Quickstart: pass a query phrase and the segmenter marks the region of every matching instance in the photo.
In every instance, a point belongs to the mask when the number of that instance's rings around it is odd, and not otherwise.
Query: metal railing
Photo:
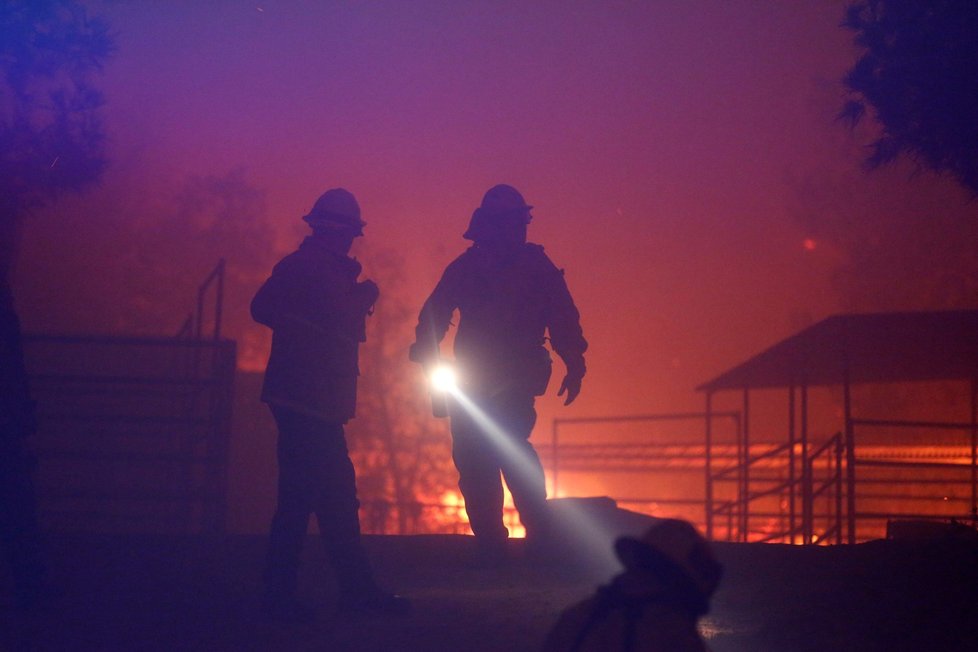
[[[552,496],[560,496],[563,490],[562,480],[569,473],[585,473],[592,476],[630,475],[629,490],[609,496],[619,504],[644,513],[682,517],[701,527],[705,527],[707,502],[702,490],[707,451],[702,443],[702,425],[706,413],[693,412],[559,419],[553,420],[551,446],[541,446],[539,451],[542,463],[549,472]],[[671,479],[686,478],[685,486],[696,486],[695,492],[682,495],[670,494],[662,489],[662,479],[667,473]],[[735,467],[738,453],[733,447],[718,447],[712,452],[722,464]],[[735,432],[740,428],[740,414],[736,412],[715,412],[711,417],[718,422],[728,422]],[[569,427],[584,428],[589,432],[586,442],[569,442],[565,432]],[[637,429],[636,435],[630,439],[623,438],[622,431],[627,428]],[[672,435],[663,434],[664,429],[673,429]]]
[[[812,449],[807,456],[790,455],[790,444],[754,443],[738,464],[722,469],[712,475],[714,484],[735,484],[745,473],[750,479],[749,485],[735,496],[715,501],[710,513],[716,522],[714,538],[741,541],[797,543],[842,543],[850,540],[849,532],[855,533],[854,542],[885,536],[887,522],[898,520],[916,520],[974,522],[969,499],[975,486],[971,479],[973,469],[967,445],[936,444],[926,447],[933,457],[926,460],[918,448],[900,443],[896,436],[889,439],[898,443],[856,446],[848,452],[843,433],[837,433]],[[863,425],[905,425],[920,426],[920,422],[875,422],[857,422]],[[793,501],[799,501],[802,516],[799,523],[792,520]],[[969,429],[971,424],[942,424],[947,429]],[[801,461],[801,477],[790,472],[790,465]]]
[[[32,393],[38,405],[39,429],[32,441],[40,460],[37,481],[43,520],[53,529],[181,531],[223,531],[226,511],[227,465],[235,356],[235,342],[168,338],[30,335],[24,337],[25,356],[30,376]]]
[[[203,330],[205,318],[205,310],[207,293],[213,286],[214,290],[213,315],[213,330],[210,338],[216,341],[220,339],[223,315],[223,307],[226,260],[221,257],[215,267],[205,278],[198,287],[195,312],[189,313],[176,334],[176,338],[187,338],[194,337],[199,340],[204,336]]]
[[[834,543],[841,544],[843,535],[844,443],[841,432],[834,435],[812,451],[809,457],[804,461],[803,542],[816,544],[827,543],[834,537]],[[824,501],[825,507],[823,511],[819,511],[816,507]],[[820,532],[815,529],[820,521],[824,523]],[[817,479],[816,474],[823,470],[823,477]]]
[[[852,418],[850,422],[851,452],[848,458],[847,495],[851,494],[847,516],[848,529],[859,540],[884,532],[887,522],[894,520],[957,521],[978,525],[976,468],[975,423],[869,419]],[[884,428],[894,433],[909,429],[923,429],[964,435],[956,445],[947,442],[924,447],[933,453],[927,456],[912,446],[892,446],[857,444],[856,427],[863,428]],[[891,434],[885,439],[899,442],[899,434]]]

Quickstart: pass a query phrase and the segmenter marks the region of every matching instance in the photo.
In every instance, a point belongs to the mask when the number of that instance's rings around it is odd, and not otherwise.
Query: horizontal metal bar
[[[225,379],[216,375],[190,374],[175,376],[141,376],[119,375],[77,374],[39,373],[31,375],[31,385],[38,385],[45,390],[50,391],[53,385],[82,384],[88,387],[93,385],[102,390],[104,385],[143,386],[168,386],[181,388],[194,389],[201,391],[221,384]]]
[[[553,422],[554,426],[569,424],[596,423],[619,422],[652,421],[681,420],[692,419],[706,419],[706,413],[686,412],[685,413],[655,414],[597,417],[554,418]],[[739,419],[740,415],[738,412],[710,412],[711,416],[721,418],[730,418]]]
[[[702,472],[704,464],[683,464],[667,465],[643,464],[637,463],[630,466],[619,466],[608,464],[594,464],[588,465],[584,464],[570,465],[561,464],[560,473],[584,473],[601,471],[607,473],[635,473],[642,474],[676,472]]]
[[[222,460],[218,457],[213,455],[197,456],[189,455],[167,454],[125,453],[124,454],[92,453],[81,451],[42,451],[37,453],[42,460],[70,460],[74,461],[144,463],[154,462],[181,463],[221,464]]]
[[[156,416],[134,415],[103,415],[63,413],[42,413],[41,422],[52,421],[67,421],[75,423],[110,423],[133,424],[150,424],[202,426],[212,426],[212,421],[204,417],[193,418],[173,416]]]
[[[855,464],[860,467],[910,468],[959,469],[970,469],[972,465],[968,463],[934,462],[911,462],[897,461],[875,460],[868,460],[864,458],[855,458]]]
[[[66,344],[91,344],[111,346],[142,346],[157,347],[224,350],[232,348],[235,344],[233,340],[191,340],[169,337],[147,337],[83,335],[74,335],[29,333],[23,335],[22,339],[25,343],[42,342],[50,342]]]
[[[630,504],[660,503],[665,504],[688,505],[704,505],[703,499],[676,499],[654,498],[631,498],[615,497],[615,502],[619,504],[625,503]]]
[[[160,416],[114,415],[91,415],[64,413],[46,414],[41,415],[41,421],[67,421],[75,423],[107,423],[140,424],[184,425],[204,427],[202,426],[211,426],[213,422],[206,418],[195,418]]]
[[[561,462],[572,460],[592,460],[596,459],[605,460],[622,460],[640,459],[644,460],[665,459],[700,460],[706,459],[703,453],[682,454],[654,453],[641,453],[637,452],[631,455],[615,452],[610,452],[604,453],[596,452],[591,455],[582,454],[566,455],[565,456],[562,451],[558,454]],[[734,459],[732,457],[720,459]]]
[[[866,493],[857,491],[857,495],[860,501],[884,501],[890,503],[894,502],[907,503],[911,502],[922,503],[933,503],[943,505],[948,505],[956,503],[961,503],[970,504],[970,496],[950,496],[936,495],[924,496],[881,494]]]
[[[914,427],[956,430],[960,429],[969,430],[974,426],[969,422],[942,422],[920,421],[881,420],[879,419],[851,419],[851,424],[859,426],[892,427]]]
[[[867,512],[857,512],[856,517],[858,520],[863,518],[880,520],[885,519],[914,519],[944,521],[952,519],[962,521],[972,521],[973,515],[969,513],[963,513],[959,516],[951,514],[947,515],[942,515],[914,513]]]
[[[702,457],[705,453],[705,447],[701,445],[680,444],[622,443],[612,444],[559,444],[560,456],[571,455],[596,455],[632,454],[636,451],[677,451],[678,454]],[[730,446],[730,451],[725,455],[721,453],[719,457],[734,457],[735,453]],[[712,456],[717,457],[715,451]]]
[[[42,489],[38,491],[40,500],[59,499],[81,499],[113,501],[187,502],[202,503],[206,504],[210,502],[222,500],[222,497],[216,494],[209,494],[201,492],[160,494],[141,491],[115,491],[48,489]]]
[[[963,485],[970,486],[971,482],[970,479],[960,478],[934,478],[930,479],[922,478],[916,478],[907,480],[890,478],[859,478],[858,485],[895,485],[899,486],[904,485],[908,486],[919,485]]]
[[[780,475],[771,475],[751,474],[750,479],[751,484],[760,483],[774,483],[787,482],[786,478]],[[798,479],[796,483],[800,482],[802,480]]]

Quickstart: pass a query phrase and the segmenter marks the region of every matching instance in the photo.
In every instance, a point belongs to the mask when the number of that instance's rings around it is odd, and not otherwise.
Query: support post
[[[972,378],[971,381],[971,524],[974,525],[978,524],[978,378]]]
[[[742,451],[741,478],[741,484],[738,490],[741,508],[740,519],[741,541],[748,542],[749,512],[749,504],[750,500],[749,491],[750,481],[749,477],[751,460],[750,455],[750,411],[749,388],[744,387],[743,404],[744,423]]]
[[[801,453],[803,464],[802,491],[802,521],[803,543],[808,544],[812,542],[814,529],[813,518],[813,485],[812,468],[809,463],[808,438],[808,386],[803,384],[800,391],[801,407]]]
[[[559,419],[554,419],[552,423],[552,498],[558,498],[558,469],[559,465],[558,460],[558,433]]]
[[[845,369],[844,386],[845,449],[846,461],[846,491],[847,527],[848,543],[852,544],[856,543],[856,530],[855,461],[854,427],[852,420],[851,387],[848,364]]]
[[[713,539],[713,516],[714,512],[713,499],[712,449],[712,392],[708,391],[706,394],[705,411],[705,507],[706,539],[712,541]]]
[[[789,457],[788,480],[789,489],[788,493],[789,509],[789,533],[788,542],[793,544],[797,533],[796,524],[796,475],[795,471],[796,463],[795,445],[796,439],[795,387],[792,383],[789,387],[789,404],[788,408],[789,428],[788,432],[789,446]]]

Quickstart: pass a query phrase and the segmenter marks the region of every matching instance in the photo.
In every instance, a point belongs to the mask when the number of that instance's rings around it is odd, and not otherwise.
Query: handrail
[[[746,464],[750,465],[756,462],[773,457],[778,454],[787,451],[791,449],[791,444],[783,444],[753,457],[749,457]]]
[[[862,419],[854,418],[850,420],[853,425],[866,426],[891,427],[903,427],[926,428],[953,430],[969,430],[973,427],[971,423],[959,422],[908,421],[898,420]]]
[[[813,450],[807,459],[803,460],[805,477],[811,488],[804,499],[803,510],[807,516],[803,521],[802,539],[804,543],[812,543],[817,544],[827,540],[835,533],[837,543],[841,543],[842,531],[842,452],[843,448],[842,433],[838,432]],[[820,536],[814,532],[815,512],[815,499],[822,496],[834,488],[835,508],[835,520],[827,522],[824,532]],[[814,475],[816,461],[824,455],[835,455],[826,459],[826,467],[830,469],[829,477],[821,482],[816,482]],[[836,469],[831,473],[831,466],[834,461]],[[827,511],[825,517],[831,520],[831,514]]]
[[[551,472],[552,495],[557,496],[559,488],[559,473],[561,458],[561,449],[559,431],[561,426],[587,424],[653,422],[695,420],[702,420],[706,413],[698,412],[679,412],[675,413],[646,414],[611,416],[560,418],[552,419],[552,436],[549,457]],[[739,412],[714,412],[711,416],[715,419],[732,419],[735,423],[739,423],[740,416]]]
[[[203,316],[204,310],[204,299],[207,291],[212,283],[216,283],[213,339],[216,340],[220,339],[223,305],[224,283],[226,260],[221,257],[215,267],[200,285],[198,290],[197,299],[196,326],[195,334],[197,339],[202,339]]]

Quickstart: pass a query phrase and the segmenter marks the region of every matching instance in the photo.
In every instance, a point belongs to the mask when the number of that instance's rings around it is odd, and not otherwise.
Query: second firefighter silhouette
[[[503,523],[503,492],[500,473],[504,476],[532,547],[546,541],[550,526],[543,469],[529,438],[536,420],[535,397],[546,393],[553,363],[545,344],[548,334],[552,349],[561,357],[568,369],[558,391],[568,405],[578,396],[585,371],[584,353],[588,345],[582,334],[579,315],[560,269],[553,264],[540,245],[526,242],[531,208],[515,188],[498,184],[487,192],[463,236],[474,244],[449,265],[422,309],[410,358],[430,370],[439,360],[441,342],[457,309],[460,317],[453,352],[462,396],[449,400],[454,459],[469,521],[484,559],[501,559],[509,532]]]
[[[408,608],[407,600],[378,588],[361,542],[354,467],[348,453],[343,425],[355,415],[359,344],[365,340],[365,321],[380,293],[372,280],[358,281],[362,265],[349,255],[354,239],[364,234],[359,207],[353,195],[342,189],[332,189],[323,194],[304,218],[314,232],[303,240],[298,250],[281,260],[251,302],[252,317],[273,330],[272,347],[263,385],[262,400],[269,404],[279,430],[278,451],[279,474],[277,507],[270,530],[266,564],[263,609],[273,619],[296,621],[312,620],[314,613],[296,598],[298,564],[311,513],[317,516],[321,538],[338,581],[342,611],[400,614]]]

